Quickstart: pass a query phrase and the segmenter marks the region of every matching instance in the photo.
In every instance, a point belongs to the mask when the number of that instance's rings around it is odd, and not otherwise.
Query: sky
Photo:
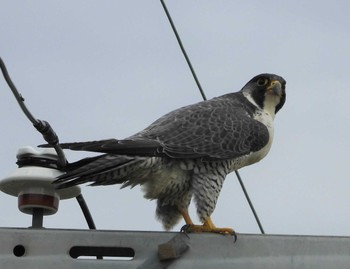
[[[254,165],[241,169],[240,173],[266,233],[271,234],[314,235],[339,235],[350,236],[350,218],[348,212],[350,202],[349,153],[350,146],[349,79],[350,66],[349,1],[289,1],[167,0],[166,3],[203,88],[208,98],[239,90],[255,75],[268,72],[283,76],[287,82],[287,102],[275,118],[275,134],[272,149],[266,158]],[[84,141],[111,138],[124,138],[140,131],[162,115],[176,108],[201,101],[201,97],[159,1],[152,0],[116,1],[107,0],[47,1],[0,0],[0,53],[14,82],[24,98],[29,109],[36,118],[49,121],[62,142]],[[121,190],[115,185],[104,187],[82,187],[82,191],[98,229],[160,231],[162,227],[155,217],[155,202],[144,199],[140,188]],[[16,169],[16,153],[19,148],[29,145],[34,147],[45,142],[21,111],[2,76],[0,82],[0,179],[5,178]],[[218,227],[232,227],[239,233],[256,233],[260,232],[234,173],[227,177],[212,218]],[[86,229],[87,225],[75,199],[61,201],[58,213],[44,218],[44,227]],[[0,212],[0,227],[27,227],[31,225],[31,216],[21,213],[17,208],[17,198],[0,192]],[[67,152],[68,160],[73,161],[90,155],[86,153]],[[184,223],[182,222],[173,229],[177,232]],[[195,208],[191,206],[191,214],[195,217]]]

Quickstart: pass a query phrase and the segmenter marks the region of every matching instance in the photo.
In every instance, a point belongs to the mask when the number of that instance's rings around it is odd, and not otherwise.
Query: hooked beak
[[[277,96],[282,96],[282,87],[281,83],[277,80],[272,80],[270,84],[267,88],[267,92]]]

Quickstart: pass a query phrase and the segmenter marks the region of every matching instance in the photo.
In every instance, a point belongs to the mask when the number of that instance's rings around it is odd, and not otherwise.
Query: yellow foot
[[[214,233],[225,234],[236,235],[235,231],[231,228],[219,228],[215,227],[213,228],[206,225],[185,225],[182,229],[182,231],[190,233],[196,233],[205,232]]]
[[[181,231],[189,233],[199,233],[203,232],[216,233],[229,235],[233,235],[235,238],[235,242],[237,237],[235,231],[231,228],[218,228],[215,226],[210,218],[209,218],[203,223],[205,224],[201,225],[188,224],[183,227],[182,227]]]

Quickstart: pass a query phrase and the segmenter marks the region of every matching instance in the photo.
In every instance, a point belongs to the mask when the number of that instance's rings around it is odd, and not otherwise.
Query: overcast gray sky
[[[239,170],[266,232],[274,234],[350,235],[350,218],[348,212],[350,202],[349,157],[350,141],[349,84],[350,62],[350,1],[280,1],[168,0],[166,2],[199,78],[208,98],[239,90],[246,82],[259,73],[270,72],[283,76],[287,81],[287,102],[275,118],[275,136],[272,149],[267,157],[258,164]],[[80,141],[109,138],[124,138],[142,129],[159,117],[173,109],[199,101],[201,97],[191,76],[159,1],[152,0],[118,1],[26,1],[0,0],[0,55],[6,63],[13,80],[26,100],[27,105],[35,117],[49,121],[63,142]],[[155,202],[143,199],[140,188],[118,190],[118,186],[102,187],[83,187],[83,192],[98,228],[120,230],[162,230],[161,224],[154,218]],[[4,178],[16,169],[15,156],[18,148],[24,145],[35,146],[44,142],[22,113],[1,76],[0,81],[0,150],[0,178]],[[225,181],[213,219],[217,226],[233,227],[238,233],[260,233],[234,174],[230,174]],[[45,227],[72,228],[87,228],[85,221],[75,200],[61,201],[58,214],[44,218]],[[6,212],[0,219],[0,226],[28,227],[32,218],[17,211],[17,199],[0,192],[0,212]],[[87,155],[67,152],[68,159],[72,161]],[[174,230],[180,229],[182,222]]]

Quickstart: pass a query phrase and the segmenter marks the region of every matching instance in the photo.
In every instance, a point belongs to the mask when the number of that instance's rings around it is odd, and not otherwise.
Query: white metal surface
[[[189,234],[187,242],[189,246],[188,250],[179,258],[164,262],[159,261],[158,254],[158,246],[168,241],[179,233],[159,232],[108,231],[31,229],[1,228],[0,233],[1,242],[0,247],[0,269],[32,268],[77,268],[97,268],[101,269],[108,268],[204,268],[266,268],[270,269],[299,268],[329,268],[346,269],[350,268],[350,237],[288,236],[280,235],[255,235],[239,234],[235,244],[232,237],[213,234]],[[93,257],[76,259],[71,257],[72,247],[94,248],[102,250],[110,248],[118,249],[123,252],[127,251],[126,257],[115,257],[107,259],[98,260]]]

